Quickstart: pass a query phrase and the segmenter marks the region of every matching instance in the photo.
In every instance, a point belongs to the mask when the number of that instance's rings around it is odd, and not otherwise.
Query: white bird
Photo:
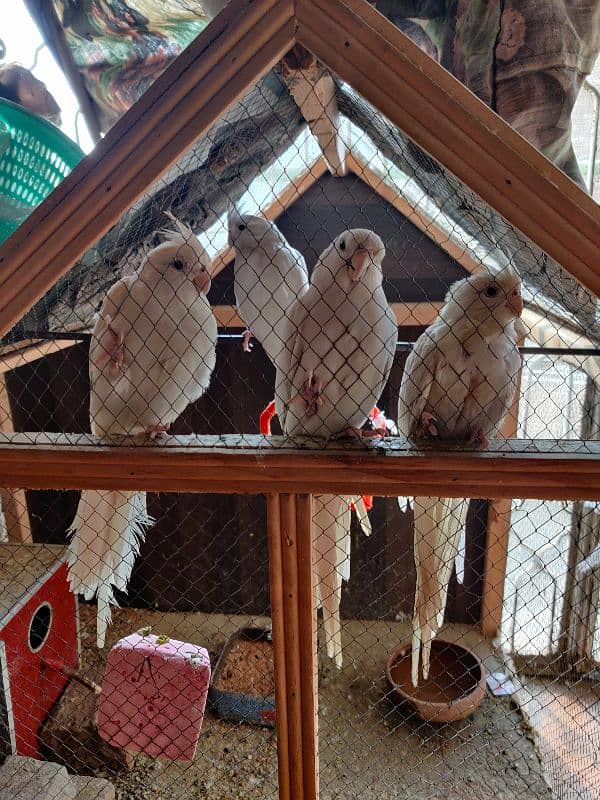
[[[400,435],[474,444],[487,448],[490,437],[496,435],[509,409],[514,395],[521,359],[517,345],[518,336],[522,333],[521,313],[523,308],[520,278],[512,269],[505,269],[495,275],[485,272],[471,276],[456,283],[451,287],[438,318],[419,338],[407,360],[399,394],[398,427]],[[431,643],[443,621],[448,586],[461,532],[465,523],[469,500],[460,498],[416,497],[414,501],[415,532],[414,549],[417,578],[413,624],[412,661],[412,681],[417,686],[421,651],[423,678],[428,677]]]
[[[383,291],[381,266],[385,252],[383,242],[373,231],[362,229],[346,230],[322,253],[311,276],[310,285],[295,310],[294,322],[297,329],[286,374],[278,368],[276,403],[279,418],[285,435],[307,434],[329,437],[350,432],[358,434],[381,395],[393,363],[397,339],[397,322]],[[339,614],[342,580],[349,578],[350,528],[350,496],[318,495],[314,497],[315,551],[315,570],[317,575],[318,601],[322,607],[327,651],[338,667],[342,666],[341,628]]]
[[[210,286],[210,259],[191,230],[169,214],[178,231],[161,231],[169,237],[149,253],[136,273],[117,281],[108,292],[93,331],[90,349],[90,417],[92,433],[101,437],[120,435],[155,437],[164,433],[189,404],[199,398],[207,389],[215,363],[217,324],[206,296]],[[97,645],[103,648],[106,629],[111,617],[111,604],[115,604],[114,589],[125,590],[145,529],[154,522],[147,514],[145,493],[116,490],[86,490],[82,494],[72,526],[68,557],[70,586],[73,592],[83,594],[87,600],[98,594]]]
[[[262,217],[231,212],[228,219],[229,245],[235,249],[234,285],[237,308],[248,329],[244,349],[248,349],[247,338],[250,333],[259,341],[273,364],[277,367],[283,358],[289,357],[288,343],[293,332],[292,308],[308,287],[308,273],[304,257],[300,252],[291,247],[274,223]]]

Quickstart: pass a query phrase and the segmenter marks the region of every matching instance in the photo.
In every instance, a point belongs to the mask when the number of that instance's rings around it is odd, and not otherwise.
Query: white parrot
[[[290,310],[308,287],[309,280],[305,260],[301,253],[290,246],[274,223],[262,217],[231,212],[228,219],[229,245],[235,249],[234,280],[236,302],[240,315],[248,329],[245,339],[245,349],[248,349],[249,334],[255,336],[276,368],[283,358],[289,358],[288,344],[293,330]]]
[[[244,337],[244,349],[249,349],[248,338],[253,335],[260,342],[272,363],[281,375],[286,375],[296,330],[294,319],[295,310],[309,285],[308,271],[303,255],[289,244],[274,223],[263,217],[231,212],[228,220],[229,244],[235,250],[234,281],[236,302],[240,315],[248,329]],[[362,496],[353,497],[354,508],[364,534],[369,535],[373,532]]]
[[[90,417],[92,433],[102,437],[122,435],[155,437],[164,433],[189,404],[203,395],[209,384],[216,358],[217,324],[206,296],[210,286],[210,259],[190,229],[169,214],[178,231],[161,231],[169,238],[150,252],[135,274],[121,279],[112,286],[105,299],[93,331],[90,349]],[[111,618],[111,604],[115,604],[114,588],[125,591],[145,529],[154,522],[147,514],[145,493],[116,490],[86,490],[82,494],[72,526],[68,555],[70,587],[74,593],[81,593],[89,600],[97,593],[97,646],[103,648],[107,625]]]
[[[310,285],[295,310],[294,321],[296,328],[291,357],[285,373],[278,367],[276,400],[277,412],[285,435],[319,435],[328,438],[349,433],[358,435],[385,386],[393,363],[397,340],[397,322],[383,291],[381,266],[385,251],[383,242],[373,231],[362,229],[345,230],[321,255],[311,276]],[[315,559],[319,602],[322,607],[327,653],[340,669],[342,665],[341,628],[339,614],[342,580],[349,578],[350,526],[350,496],[318,495],[314,497]]]
[[[506,268],[494,275],[484,272],[461,280],[451,287],[438,318],[419,338],[407,360],[399,394],[398,427],[399,435],[476,444],[487,448],[491,436],[496,435],[511,405],[521,361],[516,341],[522,332],[520,317],[523,308],[520,278],[515,271]],[[412,679],[414,685],[418,685],[421,650],[423,678],[428,677],[431,643],[443,621],[448,586],[461,532],[464,528],[469,500],[460,498],[414,497],[414,549],[417,579],[413,622]]]

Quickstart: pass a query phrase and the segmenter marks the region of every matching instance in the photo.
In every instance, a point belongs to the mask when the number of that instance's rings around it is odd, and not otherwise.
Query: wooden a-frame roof
[[[233,0],[57,189],[0,249],[0,336],[6,333],[25,313],[176,159],[297,43],[302,44],[340,77],[346,102],[356,102],[346,83],[443,166],[590,291],[584,299],[573,281],[579,307],[593,308],[600,289],[600,269],[597,263],[600,221],[597,204],[439,65],[432,60],[364,0]]]

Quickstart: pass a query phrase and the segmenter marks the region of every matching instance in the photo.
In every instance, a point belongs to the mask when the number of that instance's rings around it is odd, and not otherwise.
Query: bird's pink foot
[[[110,317],[106,317],[106,334],[103,335],[100,341],[100,353],[95,356],[93,363],[98,369],[102,369],[108,365],[109,372],[113,378],[123,369],[125,356],[124,349],[124,334],[114,328],[111,324]]]
[[[419,427],[419,432],[424,435],[428,435],[434,437],[438,436],[437,420],[434,415],[428,412],[423,412],[421,415]]]
[[[478,428],[471,431],[468,442],[472,444],[480,445],[483,449],[487,449],[489,445],[489,439],[482,429]]]
[[[313,370],[307,370],[306,378],[300,389],[300,396],[306,401],[306,416],[312,416],[317,414],[319,408],[323,403],[321,396],[323,389],[323,385],[322,380],[319,376],[315,376]]]
[[[242,345],[244,352],[250,352],[254,347],[250,344],[250,340],[254,337],[250,330],[245,330],[243,334],[242,341]]]
[[[170,428],[170,424],[165,425],[161,424],[154,424],[146,427],[144,431],[144,435],[148,437],[150,440],[154,440],[163,436],[167,434]]]

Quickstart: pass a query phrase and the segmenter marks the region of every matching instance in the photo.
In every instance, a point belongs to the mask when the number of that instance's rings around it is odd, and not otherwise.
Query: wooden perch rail
[[[318,441],[304,441],[296,448],[282,437],[243,436],[239,435],[167,437],[163,444],[111,444],[88,435],[22,434],[0,434],[0,486],[23,488],[113,488],[134,490],[242,494],[269,493],[311,493],[397,495],[430,495],[482,498],[600,499],[600,441],[499,440],[491,443],[489,451],[437,450],[414,450],[404,438],[389,438],[377,444],[350,443],[344,446],[337,442],[326,445]]]

